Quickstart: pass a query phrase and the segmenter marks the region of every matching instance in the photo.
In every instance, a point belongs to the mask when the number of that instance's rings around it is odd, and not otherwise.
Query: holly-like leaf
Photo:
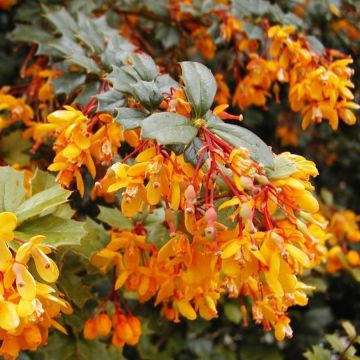
[[[43,243],[54,247],[74,245],[79,245],[81,238],[85,235],[84,224],[81,222],[62,218],[51,215],[32,219],[25,222],[16,229],[16,235],[20,238],[27,240],[36,235],[42,235],[47,236]]]
[[[104,222],[112,227],[122,230],[128,230],[132,229],[134,225],[131,220],[127,218],[121,213],[119,209],[115,208],[111,208],[102,206],[99,206],[100,212],[98,216],[97,217],[98,219]]]
[[[130,60],[133,66],[133,67],[143,81],[151,81],[155,79],[157,77],[158,73],[156,65],[154,61],[149,55],[143,54],[134,54],[130,56]]]
[[[97,252],[101,249],[105,247],[109,241],[110,238],[108,233],[101,224],[99,224],[89,218],[87,218],[84,224],[84,230],[86,231],[86,235],[82,237],[80,245],[73,247],[73,250],[89,259]]]
[[[163,95],[162,95],[160,90],[155,81],[139,81],[131,85],[132,90],[132,94],[136,97],[143,106],[149,110],[155,110],[159,106],[163,99]]]
[[[167,112],[153,114],[146,118],[142,123],[142,129],[141,136],[145,139],[155,139],[161,144],[165,145],[172,144],[187,144],[191,142],[198,132],[197,128],[193,126],[188,118],[178,114]]]
[[[24,200],[25,199],[24,178],[24,174],[9,167],[0,167],[0,212],[7,211],[15,211]]]
[[[232,145],[238,148],[242,147],[247,148],[249,152],[252,159],[260,164],[261,163],[264,167],[273,168],[274,166],[273,154],[271,150],[259,137],[249,130],[245,128],[235,125],[225,123],[213,116],[211,116],[208,122],[208,128],[215,134]]]
[[[12,41],[17,42],[25,42],[38,43],[38,44],[47,42],[54,39],[53,35],[45,31],[40,27],[36,24],[24,24],[18,23],[15,28],[10,34],[9,37]]]
[[[132,89],[131,85],[137,83],[140,79],[138,74],[133,68],[129,66],[125,66],[119,67],[114,65],[111,73],[107,76],[107,80],[112,84],[114,89],[127,93],[132,94],[133,89]]]
[[[103,40],[102,34],[99,32],[97,27],[94,21],[81,13],[80,12],[78,16],[79,30],[76,32],[75,36],[81,40],[90,50],[94,54],[98,54],[104,51],[105,46]]]
[[[40,214],[48,210],[66,202],[71,193],[70,191],[63,189],[59,184],[42,191],[32,196],[26,200],[17,208],[15,213],[17,216],[19,222],[23,222],[25,220]]]
[[[97,94],[99,87],[100,83],[97,81],[93,81],[84,85],[82,90],[78,96],[74,99],[74,103],[80,104],[80,105],[84,106],[89,102],[91,98]]]
[[[43,6],[44,10],[44,15],[51,24],[56,28],[57,32],[66,36],[71,37],[77,29],[77,25],[75,21],[69,13],[64,7],[58,8],[52,8]]]
[[[67,72],[62,75],[52,80],[52,84],[54,89],[55,94],[64,94],[68,95],[70,94],[80,86],[85,83],[86,79],[86,75],[82,72]]]
[[[205,66],[199,63],[186,61],[180,63],[182,70],[182,78],[184,82],[186,96],[193,108],[195,117],[200,118],[204,116],[210,108],[213,102],[217,89],[216,81],[211,71]]]
[[[39,169],[37,169],[34,175],[31,179],[31,194],[34,195],[47,189],[51,188],[55,185],[57,184],[54,176],[47,172]]]
[[[119,124],[126,130],[134,129],[137,128],[141,127],[141,125],[143,121],[147,116],[145,112],[131,108],[128,108],[122,107],[117,109],[117,114],[115,120],[118,124]]]
[[[97,111],[100,112],[108,112],[114,115],[116,111],[116,109],[120,107],[125,105],[125,100],[122,94],[118,91],[111,89],[107,91],[96,96],[98,100],[98,106]]]
[[[29,165],[30,155],[28,152],[32,145],[31,141],[23,138],[21,131],[15,131],[7,135],[2,137],[0,145],[0,151],[2,158],[9,164]]]

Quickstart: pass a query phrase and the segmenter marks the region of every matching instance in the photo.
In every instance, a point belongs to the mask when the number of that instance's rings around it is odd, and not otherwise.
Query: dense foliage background
[[[178,62],[188,60],[201,62],[210,68],[217,77],[219,93],[218,104],[229,103],[228,114],[243,114],[242,126],[251,130],[272,147],[274,152],[291,151],[315,162],[320,174],[314,181],[322,212],[331,223],[334,215],[346,209],[360,214],[360,122],[350,126],[341,121],[337,130],[332,129],[324,118],[321,123],[313,123],[306,129],[302,129],[302,113],[293,111],[288,101],[289,83],[271,84],[265,103],[242,105],[233,98],[240,78],[244,79],[249,70],[250,52],[266,57],[268,45],[265,34],[271,25],[291,26],[304,35],[315,53],[330,59],[331,48],[352,57],[354,103],[360,103],[360,3],[354,0],[265,1],[261,0],[205,1],[134,1],[130,0],[18,1],[0,1],[0,95],[7,93],[24,98],[33,109],[37,117],[41,118],[65,104],[74,104],[83,109],[98,91],[98,73],[109,70],[117,51],[98,49],[87,18],[105,16],[109,25],[122,35],[120,46],[125,51],[135,47],[151,55],[163,72],[178,80],[180,72]],[[161,316],[151,301],[140,305],[128,293],[125,297],[128,305],[142,321],[142,335],[138,344],[117,350],[105,341],[85,341],[82,334],[84,322],[91,316],[100,298],[105,297],[110,285],[85,258],[106,244],[109,236],[96,218],[100,212],[98,206],[107,204],[105,197],[94,200],[91,190],[95,182],[85,173],[85,196],[81,196],[72,184],[71,204],[77,220],[86,221],[87,237],[75,251],[57,251],[56,258],[62,265],[58,286],[75,308],[74,314],[63,316],[62,321],[68,332],[68,336],[52,330],[47,345],[40,347],[37,352],[22,352],[21,359],[139,359],[240,359],[245,360],[268,359],[303,359],[305,352],[308,359],[356,359],[355,354],[345,354],[350,340],[356,348],[359,343],[349,324],[343,330],[341,322],[348,320],[358,329],[360,325],[360,294],[358,265],[353,266],[346,261],[337,271],[331,271],[323,264],[305,273],[303,282],[315,285],[308,306],[291,308],[290,315],[294,338],[278,342],[273,335],[244,317],[244,313],[236,300],[222,299],[218,307],[219,317],[209,321],[201,319],[172,323]],[[33,139],[20,137],[28,125],[16,122],[4,127],[0,121],[0,160],[2,164],[33,172],[35,163],[44,171],[53,159],[52,144],[47,141],[37,146]],[[64,37],[72,30],[72,21],[85,23],[83,32],[78,34],[79,44],[95,45],[92,55],[77,53],[71,42],[50,42],[60,31]],[[329,240],[328,249],[339,242],[342,249],[360,251],[359,242],[349,242],[345,229],[342,235]],[[242,20],[241,44],[235,39],[236,25],[230,28],[225,15],[229,11],[233,17]],[[116,106],[111,98],[102,97],[98,110],[111,112]],[[155,241],[164,236],[164,228],[160,226],[151,227],[149,234]],[[62,13],[56,12],[64,6],[75,20],[71,21]],[[341,220],[336,227],[338,235],[348,224]],[[107,29],[100,20],[96,25],[102,32]],[[359,231],[356,224],[359,218],[355,216],[353,231]],[[119,156],[129,153],[125,146]],[[51,75],[39,72],[51,69]],[[51,83],[51,89],[42,86]]]

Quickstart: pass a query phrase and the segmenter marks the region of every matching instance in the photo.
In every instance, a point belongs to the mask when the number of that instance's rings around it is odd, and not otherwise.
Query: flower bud
[[[110,332],[112,325],[111,319],[109,317],[106,313],[102,313],[96,318],[95,323],[96,321],[96,331],[99,336],[107,336]]]
[[[263,185],[268,185],[269,183],[269,181],[267,177],[263,175],[255,174],[254,177],[255,181],[260,184]]]
[[[253,190],[254,186],[253,182],[251,178],[246,176],[240,176],[240,183],[243,188],[247,190]]]
[[[83,331],[83,335],[86,340],[94,340],[97,336],[97,328],[95,319],[91,318],[85,322]]]

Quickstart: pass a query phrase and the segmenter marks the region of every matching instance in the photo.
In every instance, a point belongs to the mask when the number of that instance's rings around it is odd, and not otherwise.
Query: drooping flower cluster
[[[6,93],[4,88],[0,90],[0,131],[4,128],[9,126],[19,120],[21,120],[26,124],[30,124],[33,117],[34,117],[34,113],[31,107],[27,104],[23,98],[18,98]]]
[[[245,76],[238,84],[232,102],[243,109],[251,105],[264,106],[273,91],[278,102],[279,87],[277,83],[289,83],[289,98],[291,109],[296,112],[302,112],[302,126],[305,130],[311,123],[318,123],[326,118],[334,130],[338,129],[339,119],[350,125],[356,123],[356,118],[352,110],[358,109],[359,105],[353,102],[354,96],[350,89],[354,87],[350,79],[354,72],[348,65],[352,63],[352,59],[343,57],[339,52],[330,52],[327,58],[316,54],[311,48],[305,38],[300,34],[295,36],[295,26],[283,26],[275,25],[268,30],[268,37],[271,42],[269,50],[270,60],[255,54],[250,54],[250,61],[247,66],[247,72]]]
[[[132,315],[126,316],[120,308],[118,303],[115,303],[116,309],[111,319],[105,312],[103,312],[94,318],[89,319],[85,322],[83,332],[85,340],[93,340],[99,337],[105,337],[109,335],[113,328],[112,341],[113,345],[118,348],[122,348],[125,344],[130,345],[135,345],[138,343],[141,332],[141,324],[139,319]]]
[[[277,340],[292,335],[287,310],[290,306],[307,304],[306,290],[311,288],[298,280],[297,275],[319,263],[326,255],[325,241],[328,235],[324,230],[326,222],[317,212],[320,206],[311,192],[313,188],[308,179],[318,174],[315,165],[302,157],[286,153],[274,157],[276,166],[286,170],[266,173],[261,165],[253,161],[245,148],[234,148],[203,127],[197,167],[185,162],[182,156],[166,150],[152,141],[142,141],[135,151],[139,152],[131,166],[122,162],[114,164],[100,183],[109,193],[122,189],[121,212],[130,217],[163,203],[166,209],[165,219],[170,232],[170,240],[160,248],[146,241],[146,235],[137,228],[132,231],[111,231],[111,242],[93,257],[92,263],[104,272],[116,267],[115,290],[122,288],[137,293],[141,302],[156,296],[155,304],[162,304],[162,312],[168,319],[177,322],[181,315],[192,321],[199,315],[207,320],[217,316],[217,304],[222,294],[236,298],[246,296],[252,299],[251,311],[256,322],[262,323],[265,329],[274,328]],[[176,228],[174,224],[174,214],[180,214],[183,226]]]
[[[331,273],[335,273],[343,269],[350,268],[360,268],[360,252],[352,246],[360,241],[360,229],[358,224],[359,220],[359,215],[350,210],[344,210],[335,213],[331,218],[329,226],[329,232],[333,235],[330,241],[331,247],[328,254],[326,266],[327,271]]]
[[[58,172],[57,179],[64,187],[69,187],[73,180],[76,179],[76,186],[82,196],[84,195],[84,183],[81,172],[81,168],[83,164],[94,179],[96,172],[96,164],[108,165],[113,157],[117,155],[121,141],[127,140],[132,146],[137,144],[137,136],[134,131],[124,132],[111,116],[106,114],[100,114],[90,120],[84,113],[69,106],[65,106],[65,110],[58,110],[52,113],[48,117],[48,123],[35,123],[33,127],[34,139],[39,143],[43,142],[48,136],[56,139],[53,147],[56,153],[53,162],[48,169],[52,171]]]
[[[65,333],[67,332],[55,319],[61,312],[70,313],[71,309],[70,305],[56,294],[56,290],[48,284],[56,281],[59,275],[59,271],[56,264],[48,255],[52,251],[49,247],[40,243],[45,239],[42,235],[34,236],[28,241],[15,240],[20,241],[21,245],[16,252],[9,247],[9,243],[14,240],[14,231],[18,221],[14,213],[3,211],[0,215],[0,337],[1,342],[0,355],[7,359],[15,359],[21,350],[36,350],[38,346],[47,342],[48,330],[53,327]],[[38,275],[44,282],[36,281],[29,269],[30,262],[34,263]]]

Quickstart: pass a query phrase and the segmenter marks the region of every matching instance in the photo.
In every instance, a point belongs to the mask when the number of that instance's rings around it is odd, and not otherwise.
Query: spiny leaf
[[[40,214],[48,210],[66,202],[68,197],[70,196],[71,192],[62,188],[59,184],[38,193],[26,200],[17,208],[15,213],[17,216],[19,222],[23,222],[25,220]]]
[[[107,91],[96,96],[98,100],[98,106],[97,111],[100,112],[108,112],[114,115],[116,111],[116,109],[120,107],[125,105],[125,100],[122,94],[118,91],[111,89]]]
[[[9,164],[29,165],[30,157],[29,150],[33,144],[28,139],[24,139],[22,135],[22,131],[15,131],[7,135],[2,137],[0,151],[2,158]]]
[[[24,176],[23,172],[17,171],[9,167],[0,167],[0,212],[7,211],[15,211],[24,200],[25,199]]]
[[[80,240],[85,234],[84,226],[83,223],[76,221],[62,218],[51,215],[32,219],[25,222],[17,228],[16,235],[23,239],[29,239],[36,235],[42,235],[47,236],[43,243],[54,247],[74,245],[80,245]]]
[[[128,108],[122,107],[117,109],[117,114],[115,120],[118,124],[119,124],[126,130],[128,130],[137,128],[141,127],[142,121],[148,116],[145,112],[131,108]]]
[[[130,59],[135,70],[139,75],[141,79],[147,81],[151,81],[155,79],[157,77],[158,73],[156,65],[153,59],[149,56],[145,54],[134,54],[130,56]]]
[[[100,220],[113,227],[122,230],[128,230],[132,229],[134,225],[131,220],[127,218],[121,213],[119,209],[115,208],[111,208],[102,206],[99,206],[100,212],[97,218]]]

